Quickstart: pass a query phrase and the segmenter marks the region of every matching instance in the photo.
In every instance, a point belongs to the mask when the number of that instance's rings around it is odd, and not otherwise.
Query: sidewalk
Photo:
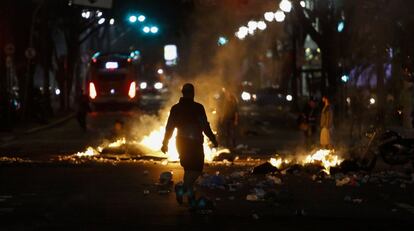
[[[0,132],[0,143],[12,141],[13,140],[17,137],[19,136],[31,134],[51,128],[66,122],[75,116],[75,115],[72,111],[68,114],[62,115],[58,115],[50,119],[46,124],[32,123],[21,125],[16,126],[11,132]]]

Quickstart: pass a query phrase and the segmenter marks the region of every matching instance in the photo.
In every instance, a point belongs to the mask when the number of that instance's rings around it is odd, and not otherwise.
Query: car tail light
[[[97,95],[97,92],[95,86],[93,82],[90,82],[89,85],[89,96],[91,99],[95,99]]]
[[[136,82],[134,81],[132,82],[131,82],[128,93],[128,95],[131,99],[135,97],[136,95]]]

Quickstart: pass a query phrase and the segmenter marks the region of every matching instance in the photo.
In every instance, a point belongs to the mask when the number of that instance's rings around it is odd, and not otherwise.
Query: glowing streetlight
[[[134,23],[137,21],[137,17],[135,15],[131,15],[129,18],[129,22]]]
[[[274,17],[277,22],[282,22],[284,21],[286,16],[284,12],[280,10],[278,10],[278,11],[274,13]]]
[[[228,40],[226,37],[222,36],[219,37],[217,42],[219,46],[223,46],[223,45],[227,44]]]
[[[345,22],[342,20],[338,23],[337,30],[338,32],[342,32],[345,26]]]
[[[248,34],[253,35],[254,35],[255,29],[251,28],[249,28],[248,33]]]
[[[153,25],[150,29],[151,33],[155,34],[158,33],[159,29],[158,27],[154,26]]]
[[[293,99],[292,95],[287,95],[286,98],[287,102],[288,100],[289,102],[293,100]]]
[[[243,33],[241,34],[246,34],[246,36],[249,30],[246,26],[243,26],[239,28],[239,32]]]
[[[105,22],[105,18],[101,18],[100,20],[99,18],[98,24],[100,25],[104,23]]]
[[[235,33],[235,35],[238,39],[243,40],[246,36],[248,34],[241,33],[243,32],[239,31]]]
[[[164,70],[161,68],[160,67],[157,71],[157,73],[161,75],[164,74]]]
[[[144,22],[146,18],[144,15],[141,15],[136,19],[140,22]]]
[[[349,76],[345,74],[341,76],[341,81],[345,83],[349,81]]]
[[[282,0],[279,5],[279,7],[282,11],[286,12],[290,12],[292,8],[292,5],[290,1],[288,0]]]
[[[249,21],[248,24],[248,28],[250,33],[250,30],[254,30],[253,31],[257,29],[258,22],[257,24],[257,22],[252,20],[253,21]]]
[[[266,23],[263,21],[259,21],[257,24],[257,28],[260,30],[265,30],[267,27]]]
[[[235,34],[235,36],[241,40],[242,40],[246,37],[249,32],[249,29],[245,26],[240,27],[239,29]]]
[[[302,6],[304,8],[306,5],[305,1],[300,1],[301,8]]]
[[[104,14],[100,11],[98,9],[96,12],[96,16],[99,17],[100,17]]]
[[[372,105],[376,103],[376,100],[374,98],[370,98],[370,104]]]
[[[151,29],[149,28],[151,27],[146,26],[142,29],[144,33],[149,33]]]
[[[91,12],[89,11],[83,11],[81,15],[83,19],[84,18],[87,19],[91,17]]]
[[[110,25],[114,25],[115,21],[115,19],[111,18],[109,22]]]
[[[269,22],[272,22],[274,19],[274,13],[272,12],[266,12],[264,15],[265,20]]]

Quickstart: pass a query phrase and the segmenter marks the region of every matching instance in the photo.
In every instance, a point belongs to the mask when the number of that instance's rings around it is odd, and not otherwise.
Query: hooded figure
[[[182,89],[183,96],[178,103],[171,108],[166,127],[166,130],[161,150],[165,153],[168,151],[168,142],[172,135],[175,128],[177,128],[176,144],[180,159],[180,163],[184,170],[184,174],[183,185],[176,185],[176,191],[177,201],[181,204],[183,201],[183,197],[184,193],[187,193],[190,204],[196,201],[193,190],[193,185],[202,172],[204,163],[203,141],[204,141],[203,133],[211,140],[215,147],[218,145],[215,136],[212,131],[208,122],[204,107],[200,104],[194,101],[194,87],[192,84],[186,83]]]

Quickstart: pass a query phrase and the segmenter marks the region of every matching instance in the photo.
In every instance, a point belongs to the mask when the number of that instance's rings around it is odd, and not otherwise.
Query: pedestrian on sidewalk
[[[177,128],[176,144],[180,159],[180,163],[184,170],[183,185],[178,184],[175,186],[176,198],[179,204],[183,204],[183,197],[186,193],[191,208],[195,208],[196,201],[193,187],[195,182],[202,173],[204,163],[203,142],[204,140],[203,133],[209,138],[215,147],[218,146],[215,135],[213,133],[208,122],[204,107],[200,104],[194,101],[194,86],[187,82],[182,88],[183,97],[181,97],[178,103],[171,108],[166,127],[166,131],[162,145],[161,152],[168,153],[168,142],[172,135],[175,128]]]
[[[329,98],[327,96],[323,96],[322,99],[323,105],[324,105],[321,112],[320,125],[321,130],[320,137],[320,144],[322,148],[328,149],[332,148],[332,142],[333,122],[333,113]]]
[[[77,114],[76,112],[77,120],[78,122],[83,131],[86,131],[87,129],[87,113],[91,112],[91,109],[89,103],[89,99],[87,95],[82,91],[79,97],[77,103],[78,101]]]

